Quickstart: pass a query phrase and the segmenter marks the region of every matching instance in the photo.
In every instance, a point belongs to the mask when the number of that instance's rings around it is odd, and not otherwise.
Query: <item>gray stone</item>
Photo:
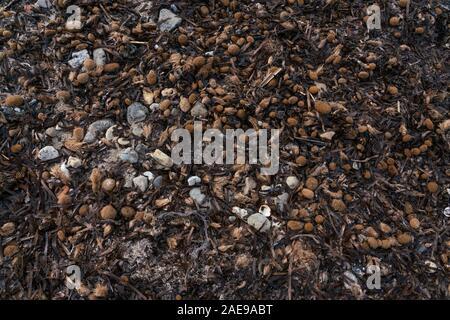
[[[132,147],[121,150],[119,157],[122,161],[125,161],[131,163],[137,163],[139,159],[138,154]]]
[[[136,172],[134,169],[130,168],[127,170],[126,170],[123,177],[124,177],[124,182],[125,180],[124,187],[127,188],[132,188],[133,186],[133,178],[135,177],[136,173]]]
[[[175,28],[182,22],[182,19],[175,14],[171,11],[167,9],[162,9],[159,14],[158,24],[159,26],[160,31],[164,32],[173,30]]]
[[[191,110],[190,112],[193,117],[205,117],[208,115],[208,111],[204,105],[204,104],[198,101]]]
[[[46,9],[51,7],[52,5],[50,0],[38,0],[35,4],[35,5]]]
[[[139,137],[142,136],[143,132],[144,132],[143,128],[141,124],[134,124],[131,126],[131,130],[132,134]]]
[[[146,156],[144,155],[148,152],[149,148],[146,145],[142,143],[138,143],[135,148],[136,152],[138,152],[139,155]]]
[[[136,102],[132,104],[127,108],[127,120],[130,125],[144,121],[146,118],[148,113],[148,109],[142,104],[138,102]]]
[[[205,202],[206,196],[207,195],[203,194],[200,188],[193,188],[189,193],[190,197],[199,205],[201,205]]]
[[[148,181],[151,183],[155,180],[155,176],[152,172],[148,171],[144,172],[143,175],[147,177]]]
[[[54,127],[50,127],[46,129],[45,132],[47,135],[53,138],[55,138],[59,136],[60,136],[61,133],[62,132],[58,130]]]
[[[157,189],[161,188],[163,183],[163,178],[162,176],[158,176],[154,179],[153,183],[153,187]]]
[[[110,127],[114,125],[113,121],[109,119],[101,119],[103,120],[98,120],[92,123],[88,128],[85,136],[83,141],[87,143],[92,143],[96,141],[99,134],[105,131]]]
[[[133,178],[133,185],[138,188],[141,192],[145,192],[147,190],[149,181],[147,177],[143,175],[140,175],[140,176]]]
[[[90,57],[88,51],[85,49],[80,51],[72,53],[72,59],[68,61],[69,65],[73,68],[79,68],[84,62],[84,61]]]
[[[93,51],[93,60],[94,60],[96,65],[98,66],[102,66],[106,64],[106,59],[107,57],[105,52],[104,49],[100,48],[98,48]]]
[[[277,207],[278,211],[283,212],[284,212],[287,206],[289,198],[289,194],[285,192],[278,196],[274,201]]]
[[[151,108],[149,109],[153,112],[156,111],[160,109],[160,104],[158,103],[152,103],[149,108]]]
[[[271,223],[267,217],[260,213],[255,213],[248,217],[247,223],[254,228],[260,232],[266,232],[270,230],[271,224]]]
[[[58,151],[52,146],[46,146],[39,151],[38,158],[42,161],[47,161],[52,160],[58,157],[59,155]]]

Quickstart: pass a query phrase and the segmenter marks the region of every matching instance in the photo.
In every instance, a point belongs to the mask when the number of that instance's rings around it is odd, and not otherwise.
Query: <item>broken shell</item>
[[[259,209],[259,213],[263,214],[266,217],[270,217],[271,213],[271,211],[270,207],[266,205],[262,205]]]
[[[248,216],[248,211],[246,209],[240,208],[235,206],[235,207],[232,208],[232,213],[233,213],[239,217],[239,218],[243,219]]]

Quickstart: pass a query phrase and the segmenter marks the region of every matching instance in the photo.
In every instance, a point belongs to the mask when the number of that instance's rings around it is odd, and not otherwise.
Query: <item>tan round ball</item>
[[[101,218],[105,220],[111,220],[115,219],[117,214],[117,210],[111,205],[106,205],[101,209],[100,214]]]

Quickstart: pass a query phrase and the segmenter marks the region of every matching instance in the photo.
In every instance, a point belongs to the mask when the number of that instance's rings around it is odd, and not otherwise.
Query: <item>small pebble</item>
[[[138,102],[136,102],[132,104],[127,108],[127,120],[130,125],[144,121],[147,117],[148,111],[147,107]]]
[[[93,59],[95,63],[96,66],[104,66],[106,63],[106,54],[103,48],[98,48],[93,51]]]
[[[161,188],[163,184],[163,178],[162,176],[158,176],[154,179],[153,183],[153,187],[157,189]]]
[[[189,177],[187,181],[189,186],[193,186],[197,185],[201,183],[201,178],[197,176],[192,176],[190,177]]]
[[[67,161],[67,167],[77,168],[81,166],[82,164],[82,160],[76,157],[70,156],[69,157]]]
[[[151,183],[155,180],[155,176],[152,172],[148,171],[147,171],[142,174],[145,176],[146,176],[149,182],[150,183]]]
[[[38,158],[42,161],[47,161],[52,160],[60,156],[57,150],[52,146],[46,146],[39,151]]]
[[[88,51],[86,50],[82,50],[77,52],[72,53],[72,59],[68,61],[68,63],[72,68],[76,69],[83,65],[84,61],[90,57]]]
[[[92,143],[96,141],[98,137],[99,134],[102,133],[115,124],[114,123],[113,121],[109,119],[101,119],[103,120],[98,120],[90,124],[86,132],[86,134],[83,140],[84,142],[88,143]]]
[[[138,153],[132,148],[130,148],[132,147],[121,150],[121,151],[119,155],[119,158],[123,161],[131,163],[137,163],[139,159]]]
[[[298,187],[299,183],[299,181],[297,177],[293,176],[289,176],[288,178],[287,176],[286,182],[287,186],[291,189],[294,189]]]
[[[247,218],[247,223],[258,231],[261,232],[266,232],[270,230],[271,224],[267,217],[260,213],[255,213],[251,215]]]
[[[206,195],[203,194],[200,188],[194,188],[190,190],[189,195],[198,205],[202,205],[204,203],[206,199]]]
[[[147,190],[149,181],[147,177],[142,175],[139,176],[134,178],[133,180],[133,184],[139,191],[144,192]]]
[[[169,32],[176,28],[182,21],[183,20],[171,11],[167,9],[162,9],[159,14],[158,24],[159,26],[160,31],[165,32]]]
[[[191,110],[191,115],[194,117],[201,117],[203,118],[207,116],[208,115],[208,111],[205,107],[201,102],[197,102]]]
[[[162,166],[168,168],[172,167],[173,165],[173,161],[170,157],[160,150],[158,149],[157,149],[152,153],[149,155],[158,163]]]

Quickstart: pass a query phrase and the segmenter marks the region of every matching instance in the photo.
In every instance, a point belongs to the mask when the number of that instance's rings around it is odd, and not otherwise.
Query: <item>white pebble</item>
[[[85,49],[80,51],[72,53],[72,59],[68,61],[69,65],[73,68],[79,68],[84,62],[84,61],[90,57],[88,51]]]
[[[201,183],[201,178],[197,176],[192,176],[190,177],[189,177],[187,181],[189,186],[193,186],[197,185]]]
[[[206,198],[206,195],[202,193],[200,188],[193,188],[189,193],[190,197],[199,205],[202,205],[204,202]]]
[[[242,219],[244,219],[247,215],[248,217],[248,211],[246,209],[240,208],[236,206],[232,208],[232,212],[236,215]]]
[[[106,54],[103,48],[98,48],[93,51],[93,58],[97,66],[102,66],[106,64]]]
[[[286,180],[286,182],[287,186],[291,189],[294,189],[298,187],[299,183],[299,181],[297,177],[293,176],[289,176]]]
[[[155,177],[155,176],[152,172],[148,171],[144,172],[143,175],[147,177],[148,180],[151,184],[154,181]]]
[[[67,163],[67,165],[68,167],[77,168],[81,166],[82,165],[82,161],[78,158],[77,157],[69,156]]]

